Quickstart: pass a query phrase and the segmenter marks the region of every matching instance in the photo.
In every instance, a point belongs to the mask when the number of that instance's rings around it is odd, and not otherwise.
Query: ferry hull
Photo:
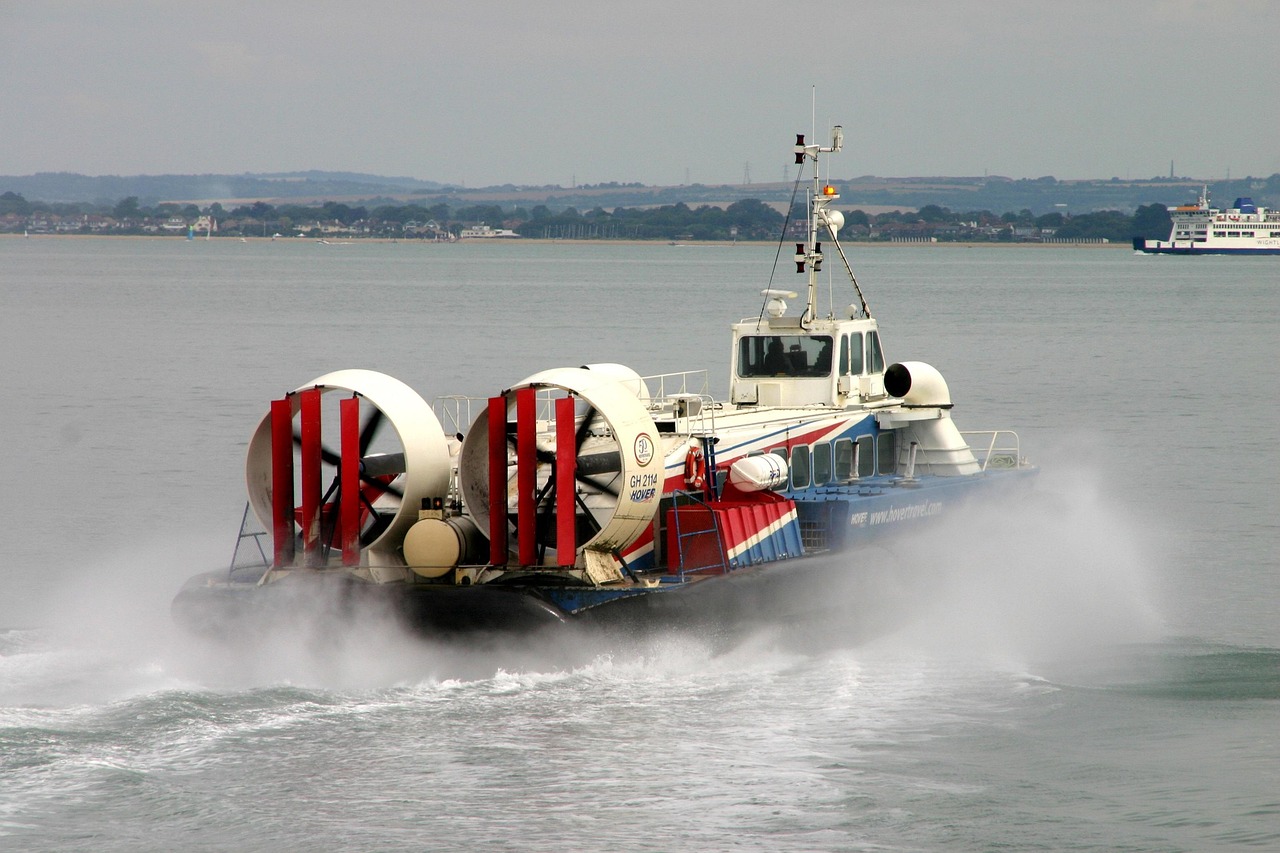
[[[1258,247],[1244,248],[1173,244],[1162,241],[1153,241],[1134,238],[1134,249],[1148,254],[1189,255],[1280,255],[1280,246],[1272,247]]]

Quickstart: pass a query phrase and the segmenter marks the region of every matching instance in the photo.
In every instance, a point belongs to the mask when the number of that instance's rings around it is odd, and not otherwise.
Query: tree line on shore
[[[806,216],[803,204],[794,205],[789,216],[757,199],[743,199],[723,207],[705,204],[694,207],[679,203],[648,207],[578,210],[572,207],[554,211],[545,205],[505,208],[498,204],[458,206],[374,201],[356,205],[329,201],[316,205],[255,203],[228,208],[217,202],[210,205],[163,203],[145,206],[133,195],[111,204],[29,202],[13,191],[0,194],[0,230],[72,233],[142,234],[147,233],[185,233],[200,220],[216,236],[326,236],[336,234],[357,237],[453,239],[466,227],[482,223],[511,230],[525,238],[564,239],[693,240],[701,241],[768,240],[796,236]],[[1052,239],[1127,242],[1133,237],[1163,238],[1169,235],[1170,218],[1163,204],[1142,205],[1131,215],[1115,209],[1076,214],[1054,212],[1037,216],[1026,210],[996,214],[989,211],[955,211],[931,203],[920,208],[871,214],[856,208],[845,212],[844,240],[917,240],[999,242]]]

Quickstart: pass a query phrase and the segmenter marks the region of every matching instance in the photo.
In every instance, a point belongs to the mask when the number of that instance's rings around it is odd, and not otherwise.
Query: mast
[[[870,312],[852,269],[837,238],[837,233],[844,223],[843,213],[827,207],[839,198],[834,186],[823,183],[818,166],[819,154],[842,151],[844,136],[842,125],[835,125],[832,130],[831,146],[805,144],[804,134],[798,134],[794,151],[796,165],[803,165],[807,157],[814,161],[813,185],[810,193],[807,241],[802,244],[797,242],[795,260],[798,273],[808,272],[806,309],[801,319],[801,326],[808,328],[817,318],[817,276],[824,258],[818,231],[824,226],[828,231],[859,299],[863,316],[870,318]]]
[[[807,241],[803,244],[797,244],[796,260],[798,273],[804,273],[808,265],[807,304],[801,322],[806,327],[816,319],[817,301],[817,275],[820,270],[823,257],[818,236],[820,224],[827,225],[827,205],[838,198],[833,186],[823,185],[818,167],[819,154],[840,152],[843,145],[843,127],[837,124],[832,131],[831,146],[806,145],[804,134],[797,134],[795,149],[796,165],[803,165],[807,157],[814,161],[813,185],[810,195]]]

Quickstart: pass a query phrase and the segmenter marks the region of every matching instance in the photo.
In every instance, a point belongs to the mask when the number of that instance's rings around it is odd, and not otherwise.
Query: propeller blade
[[[367,478],[383,476],[392,476],[404,473],[406,469],[405,453],[393,453],[391,454],[378,454],[362,458],[360,464],[360,472],[363,477]]]
[[[359,440],[360,456],[364,457],[385,420],[385,415],[379,408],[373,407],[361,428]]]
[[[583,511],[585,519],[593,529],[590,535],[593,536],[602,530],[601,526],[590,509],[588,508],[580,495],[575,495],[575,502]]]
[[[581,482],[602,493],[607,494],[613,497],[618,497],[620,493],[618,488],[610,483],[605,483],[588,476],[578,473],[576,479]]]
[[[554,454],[542,448],[537,448],[535,452],[537,461],[542,464],[552,464],[555,458]],[[507,430],[507,439],[508,443],[512,449],[516,449],[517,442],[514,430],[514,424]]]
[[[360,502],[366,508],[373,523],[360,534],[360,543],[362,547],[367,546],[378,538],[390,525],[394,515],[380,513],[362,492]]]
[[[366,546],[376,540],[390,525],[393,516],[387,514],[373,513],[373,524],[361,534],[360,541],[362,546]]]
[[[539,512],[543,512],[545,507],[545,512],[550,512],[550,506],[546,504],[547,495],[553,492],[556,482],[556,472],[553,468],[543,488],[536,493],[535,498],[535,505]]]
[[[321,456],[323,463],[336,467],[340,464],[340,455],[331,450],[328,447],[321,445]],[[301,432],[295,431],[293,437],[295,447],[300,447],[302,443]]]
[[[381,478],[395,476],[405,472],[406,466],[404,453],[375,454],[365,458],[365,454],[382,427],[386,419],[383,412],[376,407],[371,409],[361,426],[359,444],[361,457],[360,470],[361,483],[403,500],[404,494],[402,489]],[[334,468],[340,468],[341,455],[322,444],[321,449],[322,462]],[[336,477],[321,503],[328,502],[330,497],[337,491],[338,481]],[[302,443],[301,433],[295,429],[293,440],[295,446],[300,447]],[[382,524],[383,530],[389,523],[389,519]],[[366,505],[373,509],[366,499]],[[374,535],[367,540],[373,541]]]
[[[403,490],[382,479],[361,477],[362,484],[372,487],[383,493],[390,494],[402,500],[404,496]]]
[[[588,436],[590,432],[591,425],[598,413],[594,406],[589,406],[580,425],[579,426],[575,435],[575,453],[580,449]]]
[[[619,450],[599,453],[589,454],[578,456],[576,462],[576,472],[582,475],[587,476],[609,473],[619,473],[622,469],[622,458]]]

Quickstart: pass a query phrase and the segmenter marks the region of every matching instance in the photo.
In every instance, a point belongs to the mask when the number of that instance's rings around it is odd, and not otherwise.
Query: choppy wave
[[[1197,700],[1227,702],[1280,699],[1280,649],[1234,645],[1183,637],[1170,639],[1160,644],[1146,644],[1115,649],[1103,656],[1085,661],[1062,661],[1054,667],[1062,683],[1076,689],[1091,689],[1139,697],[1180,701]]]
[[[1250,700],[1274,698],[1280,651],[1170,640],[1043,667],[1009,666],[891,636],[863,646],[802,648],[779,631],[759,632],[729,647],[675,634],[571,661],[557,647],[525,648],[523,661],[493,648],[467,654],[426,646],[382,683],[291,683],[263,678],[279,670],[229,671],[226,660],[180,661],[130,645],[92,655],[54,632],[0,632],[0,834],[23,849],[344,849],[547,849],[570,850],[971,848],[1018,841],[1019,834],[985,812],[1017,796],[1024,815],[1081,814],[1108,821],[1105,838],[1084,827],[1077,848],[1148,839],[1266,845],[1276,805],[1253,784],[1267,771],[1261,761],[1239,765],[1239,779],[1190,777],[1183,763],[1206,751],[1244,751],[1272,702],[1232,702],[1242,725],[1205,735],[1195,699]],[[1062,803],[1061,774],[1093,776],[1096,802]],[[1031,835],[1048,847],[1067,838],[1043,826]],[[1178,750],[1152,754],[1148,747],[1155,736],[1177,742]],[[1129,816],[1104,816],[1122,803]]]

